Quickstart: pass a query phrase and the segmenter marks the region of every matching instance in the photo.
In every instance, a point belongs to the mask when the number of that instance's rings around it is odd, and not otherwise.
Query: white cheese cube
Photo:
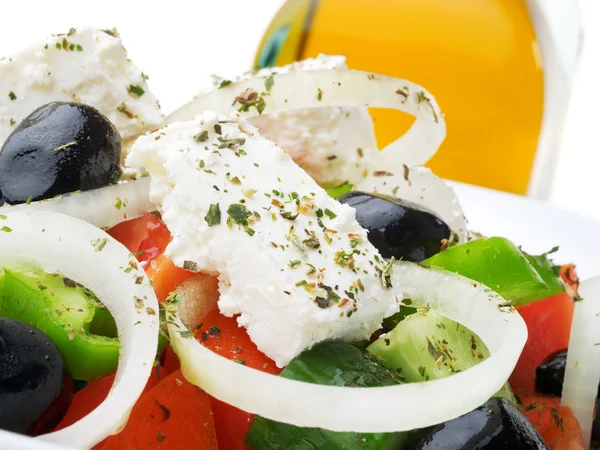
[[[367,239],[366,232],[356,221],[353,209],[334,200],[277,145],[259,135],[258,130],[234,115],[227,117],[207,112],[192,121],[171,124],[137,140],[127,160],[127,165],[147,168],[151,175],[151,200],[160,206],[164,220],[174,237],[166,252],[178,266],[218,274],[220,285],[219,309],[226,316],[239,315],[238,323],[245,327],[254,344],[281,367],[304,350],[321,341],[334,338],[350,340],[367,339],[380,325],[383,318],[397,312],[400,300],[389,287],[389,266]]]
[[[117,127],[124,141],[161,126],[163,119],[158,102],[148,88],[145,75],[130,61],[120,39],[109,32],[90,28],[72,29],[67,34],[52,36],[45,42],[35,45],[14,55],[0,59],[0,146],[21,121],[40,106],[55,101],[69,101],[87,104],[99,110]]]

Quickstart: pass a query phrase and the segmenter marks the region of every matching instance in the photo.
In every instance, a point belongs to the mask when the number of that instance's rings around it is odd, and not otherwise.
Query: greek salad
[[[366,449],[399,450],[586,449],[599,447],[600,423],[595,415],[600,377],[600,280],[579,281],[574,264],[555,264],[552,252],[534,256],[502,236],[482,236],[470,229],[453,189],[424,166],[446,137],[445,117],[431,93],[407,80],[347,69],[344,56],[322,56],[283,67],[266,68],[231,79],[218,79],[175,112],[165,116],[148,86],[148,76],[131,62],[115,30],[75,28],[0,61],[0,201],[0,448],[12,448],[16,433],[31,436],[32,442],[93,449]],[[409,131],[384,148],[378,148],[369,108],[394,109],[416,117]]]

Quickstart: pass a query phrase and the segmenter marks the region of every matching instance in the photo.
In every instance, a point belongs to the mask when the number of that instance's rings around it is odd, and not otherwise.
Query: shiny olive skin
[[[40,107],[33,112],[18,125],[5,142],[0,153],[0,191],[4,202],[15,204],[51,198],[55,196],[81,190],[100,188],[116,182],[120,175],[119,163],[121,152],[121,138],[117,130],[109,120],[93,107],[81,104],[64,102],[53,102]]]
[[[488,401],[480,407],[456,419],[425,429],[414,432],[401,448],[406,450],[548,450],[548,448],[535,428],[513,403],[503,398],[496,398]]]
[[[561,351],[549,357],[544,364],[541,365],[536,368],[535,388],[538,393],[546,395],[551,395],[559,397],[562,395],[562,391],[565,374],[567,354],[567,351]]]
[[[23,322],[5,318],[0,318],[0,429],[21,433],[27,433],[33,429],[37,429],[37,423],[42,420],[47,421],[43,415],[51,409],[60,396],[63,386],[63,364],[61,355],[52,341],[41,331]]]
[[[391,258],[402,259],[406,261],[420,262],[440,252],[443,245],[443,240],[451,240],[451,231],[448,225],[433,213],[413,203],[400,199],[357,191],[341,195],[337,200],[356,209],[356,218],[359,224],[368,231],[368,239],[378,250],[384,258]]]

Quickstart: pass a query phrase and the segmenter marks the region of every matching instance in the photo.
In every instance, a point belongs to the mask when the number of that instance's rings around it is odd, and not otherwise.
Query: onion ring
[[[278,421],[304,427],[319,427],[335,431],[384,432],[404,431],[434,425],[457,417],[470,411],[491,397],[505,382],[515,365],[527,338],[527,328],[515,309],[505,306],[502,298],[481,284],[452,273],[424,268],[410,263],[400,262],[395,265],[392,274],[393,285],[402,286],[404,296],[413,300],[413,305],[426,304],[477,333],[489,349],[492,356],[476,366],[447,378],[425,382],[373,388],[352,388],[318,385],[291,380],[264,373],[226,359],[204,347],[192,337],[179,318],[175,307],[170,314],[173,320],[168,327],[172,346],[180,358],[182,371],[187,379],[218,399],[238,408]]]
[[[58,272],[86,286],[108,307],[116,322],[120,343],[119,363],[114,383],[110,392],[101,405],[82,419],[67,428],[41,436],[37,439],[64,445],[80,447],[91,447],[110,435],[118,432],[125,423],[129,413],[144,388],[152,369],[158,342],[158,303],[152,287],[143,270],[126,248],[103,231],[78,219],[61,214],[49,212],[21,212],[9,212],[1,218],[0,244],[3,250],[0,255],[0,266],[17,269],[34,265],[50,273]]]
[[[397,171],[401,170],[401,163],[411,166],[425,164],[436,152],[446,135],[446,128],[443,116],[434,98],[423,87],[406,80],[366,72],[340,69],[298,71],[260,76],[232,83],[222,88],[202,93],[190,102],[170,114],[166,119],[167,123],[191,120],[198,114],[210,110],[224,114],[228,114],[241,109],[242,116],[249,117],[265,114],[320,107],[367,107],[396,109],[415,116],[416,120],[408,131],[381,151],[375,161],[378,166],[384,166]],[[248,107],[248,94],[253,92],[260,95],[252,100],[256,107]],[[266,88],[266,79],[269,79],[270,89]]]
[[[591,434],[594,418],[594,413],[600,380],[600,275],[580,283],[579,292],[584,300],[580,302],[576,302],[572,324],[561,403],[565,406],[570,407],[580,424],[585,446],[590,449]]]
[[[133,219],[142,215],[147,212],[155,210],[155,207],[149,198],[150,180],[148,176],[137,180],[122,182],[118,184],[92,190],[80,192],[45,200],[11,206],[3,206],[0,210],[0,215],[20,211],[44,211],[64,214],[82,220],[100,228],[107,228],[115,225],[125,220]]]

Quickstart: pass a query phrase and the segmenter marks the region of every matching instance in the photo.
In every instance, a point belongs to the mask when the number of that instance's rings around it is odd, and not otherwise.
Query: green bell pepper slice
[[[565,292],[566,288],[558,273],[557,268],[547,256],[550,252],[537,256],[528,255],[508,239],[500,237],[488,237],[474,240],[448,248],[441,252],[423,261],[423,265],[440,267],[448,271],[456,273],[482,283],[499,294],[504,298],[511,301],[514,306],[521,306]]]
[[[26,272],[4,269],[0,273],[0,316],[23,321],[43,331],[55,344],[63,356],[65,370],[76,380],[90,380],[114,373],[117,369],[119,353],[119,341],[116,335],[116,327],[112,315],[89,290],[69,279],[57,274],[50,274],[39,271]]]
[[[291,379],[311,383],[336,386],[351,386],[355,388],[394,385],[403,382],[398,375],[385,367],[378,357],[370,354],[365,350],[351,344],[339,341],[329,341],[317,345],[298,356],[281,372],[280,376]],[[257,416],[254,420],[246,438],[246,444],[252,448],[266,450],[318,449],[325,450],[353,449],[376,450],[400,448],[406,437],[406,433],[369,433],[335,432],[319,428],[308,428],[298,427]]]

